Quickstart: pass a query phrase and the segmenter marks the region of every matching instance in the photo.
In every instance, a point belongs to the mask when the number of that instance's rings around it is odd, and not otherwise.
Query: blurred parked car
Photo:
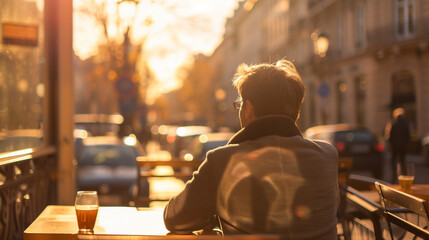
[[[177,125],[159,125],[161,126],[154,125],[151,129],[152,134],[154,139],[158,141],[162,150],[168,150],[169,146],[175,141],[176,133],[176,131],[178,127]]]
[[[77,161],[77,186],[78,190],[95,190],[99,192],[100,204],[109,205],[128,205],[132,198],[132,192],[137,180],[137,174],[136,157],[144,154],[143,150],[135,137],[131,136],[121,139],[115,136],[96,136],[83,139],[81,149],[76,157]]]
[[[188,145],[181,152],[181,158],[187,160],[200,159],[204,160],[208,151],[227,144],[229,140],[235,133],[229,132],[217,132],[215,133],[210,133],[202,134],[198,136],[194,136]]]
[[[309,128],[304,133],[305,138],[324,140],[329,142],[334,145],[337,149],[340,157],[353,157],[353,162],[352,171],[370,171],[376,179],[381,179],[383,162],[383,146],[375,135],[365,128],[359,125],[343,124],[337,124],[333,125],[322,125]]]
[[[117,134],[119,130],[120,126],[124,120],[123,116],[119,114],[75,114],[74,117],[75,124],[75,128],[80,129],[84,129],[90,134],[96,136],[102,136],[106,135],[110,133]]]
[[[180,156],[180,152],[182,151],[184,147],[188,145],[191,140],[196,136],[207,133],[212,132],[211,128],[207,126],[201,126],[197,125],[187,126],[163,125],[158,127],[160,136],[161,134],[161,139],[160,143],[162,149],[170,152],[173,158],[176,158]]]

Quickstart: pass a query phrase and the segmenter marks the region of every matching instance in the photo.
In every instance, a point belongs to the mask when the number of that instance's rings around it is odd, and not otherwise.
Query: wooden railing
[[[56,202],[56,169],[57,165],[55,147],[48,147],[40,150],[30,149],[26,149],[6,154],[0,154],[0,239],[5,240],[19,240],[23,238],[23,232],[29,225],[41,212],[47,205]]]

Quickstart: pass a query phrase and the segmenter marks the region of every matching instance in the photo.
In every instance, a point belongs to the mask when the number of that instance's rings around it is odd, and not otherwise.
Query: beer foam
[[[398,180],[414,180],[414,176],[399,175],[398,178]]]
[[[96,210],[98,209],[98,205],[76,205],[75,208],[77,210]]]

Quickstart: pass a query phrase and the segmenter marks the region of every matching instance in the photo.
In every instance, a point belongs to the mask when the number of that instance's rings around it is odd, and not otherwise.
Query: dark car
[[[136,157],[143,155],[143,151],[135,137],[129,137],[122,139],[111,136],[99,136],[95,137],[88,137],[82,141],[81,149],[76,157],[77,159],[77,186],[78,190],[95,190],[99,192],[100,204],[109,205],[128,205],[132,199],[132,192],[137,180],[137,174]]]
[[[383,146],[374,134],[362,126],[349,124],[336,124],[332,125],[322,125],[309,128],[304,133],[305,138],[324,140],[329,142],[337,148],[340,157],[353,157],[353,162],[352,171],[370,171],[374,178],[381,179],[383,162]]]
[[[202,134],[198,136],[194,136],[190,142],[181,152],[181,158],[187,160],[200,159],[204,160],[208,151],[227,144],[229,140],[235,133],[229,132],[216,132],[214,133],[210,133]]]
[[[171,146],[172,150],[171,153],[173,157],[180,157],[180,152],[197,136],[208,133],[212,132],[211,128],[207,126],[201,126],[195,125],[197,126],[181,126],[177,128],[175,132],[175,136],[170,136],[173,140],[172,139]]]

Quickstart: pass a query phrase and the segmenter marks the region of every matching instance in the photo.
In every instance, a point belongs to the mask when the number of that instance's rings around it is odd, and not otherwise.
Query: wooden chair
[[[351,239],[350,234],[349,228],[347,225],[346,217],[345,213],[346,207],[346,188],[347,190],[349,176],[352,168],[353,163],[353,159],[351,158],[340,158],[338,161],[338,182],[340,194],[340,203],[339,208],[337,213],[337,217],[338,221],[341,225],[342,229],[342,231],[338,233],[337,238],[340,239],[344,238],[343,239],[347,240]]]
[[[378,201],[379,198],[376,191],[374,182],[382,180],[380,180],[365,176],[350,174],[348,181],[347,194],[346,192],[347,207],[346,211],[347,227],[349,227],[352,238],[357,239],[371,239],[382,240],[384,227],[381,223],[382,222],[383,208]],[[409,212],[409,210],[404,208],[389,208],[390,212],[400,213]],[[389,184],[386,181],[382,183]]]
[[[379,182],[375,182],[376,190],[377,188],[379,194],[382,201],[385,217],[387,221],[391,238],[393,240],[394,238],[391,224],[393,223],[406,231],[411,233],[421,238],[425,239],[429,239],[429,231],[413,223],[402,216],[390,211],[387,206],[392,203],[406,208],[417,214],[419,218],[422,217],[426,222],[426,228],[429,223],[429,206],[428,201],[416,197],[412,195],[406,193],[399,190],[394,189],[386,185]]]

